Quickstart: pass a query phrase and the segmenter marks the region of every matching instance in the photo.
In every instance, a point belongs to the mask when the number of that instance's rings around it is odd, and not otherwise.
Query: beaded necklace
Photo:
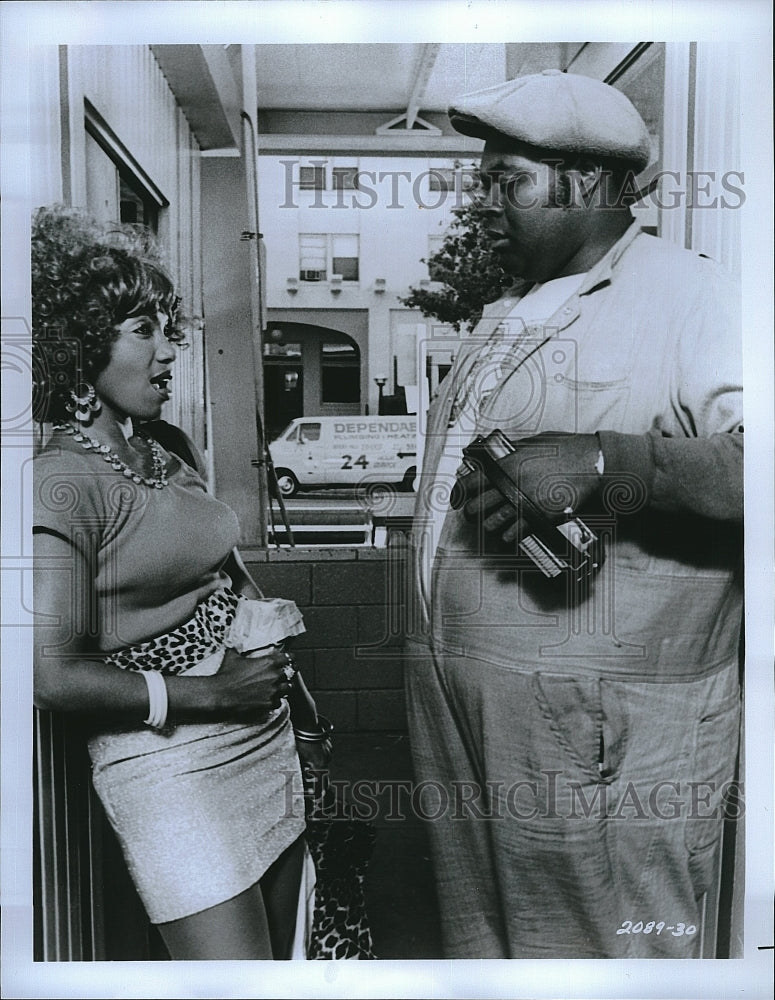
[[[97,440],[88,436],[71,424],[67,423],[56,424],[56,429],[63,431],[74,438],[84,450],[91,451],[102,457],[105,462],[109,463],[114,470],[123,472],[123,475],[137,484],[141,483],[152,488],[161,489],[168,485],[165,460],[160,445],[156,441],[139,431],[137,432],[149,445],[151,450],[153,463],[153,476],[146,477],[139,474],[126,463],[106,444],[102,444]]]

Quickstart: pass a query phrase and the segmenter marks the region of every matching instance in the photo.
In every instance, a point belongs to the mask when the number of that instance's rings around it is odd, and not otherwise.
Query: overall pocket
[[[740,719],[740,697],[736,694],[728,697],[710,712],[701,717],[696,725],[694,758],[689,779],[696,793],[690,803],[685,828],[685,844],[691,855],[698,855],[715,846],[721,833],[724,813],[725,796],[735,775],[734,771],[739,737]]]
[[[532,688],[542,715],[545,720],[556,747],[560,752],[559,761],[566,763],[572,762],[582,771],[586,778],[599,782],[601,778],[601,763],[603,752],[603,714],[599,679],[595,678],[585,679],[556,674],[536,673],[532,675]]]

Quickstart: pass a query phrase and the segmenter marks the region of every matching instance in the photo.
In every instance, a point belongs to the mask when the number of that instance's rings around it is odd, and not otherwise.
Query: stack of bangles
[[[333,731],[333,725],[327,717],[317,714],[317,721],[319,728],[317,731],[310,731],[294,727],[294,735],[297,740],[310,743],[321,743],[328,739]]]
[[[144,719],[144,724],[154,729],[161,730],[165,727],[168,710],[168,696],[164,677],[156,670],[142,670],[140,672],[148,688],[149,712],[148,718]]]

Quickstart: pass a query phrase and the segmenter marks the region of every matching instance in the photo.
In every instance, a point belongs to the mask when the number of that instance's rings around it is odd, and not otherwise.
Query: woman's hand
[[[301,766],[304,794],[310,803],[322,803],[326,798],[330,783],[330,777],[328,768],[332,755],[332,746],[330,737],[322,741],[313,743],[305,740],[297,739],[296,744]]]
[[[230,714],[241,716],[261,717],[278,708],[282,700],[290,692],[290,684],[283,669],[287,662],[283,649],[273,650],[265,655],[245,657],[230,648],[226,652],[221,666],[215,678],[219,686],[219,699],[221,707]]]
[[[304,740],[296,740],[298,754],[303,770],[312,771],[319,771],[327,769],[332,756],[332,745],[331,738],[329,737],[319,743],[314,743]]]

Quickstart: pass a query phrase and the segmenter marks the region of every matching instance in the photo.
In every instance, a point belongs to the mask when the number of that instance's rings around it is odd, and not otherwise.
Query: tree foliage
[[[410,295],[399,300],[406,306],[419,309],[423,314],[450,325],[458,333],[464,325],[470,329],[478,322],[485,304],[496,301],[515,280],[503,270],[484,230],[483,219],[472,202],[451,210],[455,217],[447,231],[441,248],[433,255],[422,260],[427,263],[431,280],[443,286],[436,289],[410,288]]]

